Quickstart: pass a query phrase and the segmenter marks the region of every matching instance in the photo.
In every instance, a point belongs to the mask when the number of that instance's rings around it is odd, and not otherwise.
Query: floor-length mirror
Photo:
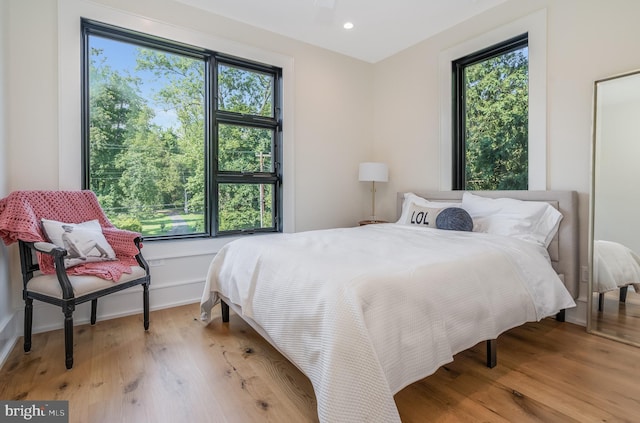
[[[587,318],[587,331],[640,346],[640,190],[638,186],[640,179],[640,70],[596,81],[594,88],[594,99],[591,202],[590,219],[590,241],[589,314]]]

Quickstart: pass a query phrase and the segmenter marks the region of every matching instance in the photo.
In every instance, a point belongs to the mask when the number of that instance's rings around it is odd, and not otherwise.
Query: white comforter
[[[640,257],[630,249],[622,244],[610,241],[596,240],[594,243],[594,285],[593,290],[597,292],[602,293],[629,285],[633,285],[635,291],[640,293]]]
[[[211,263],[201,304],[203,320],[207,321],[220,292],[263,328],[278,348],[308,376],[314,386],[320,422],[400,422],[393,395],[404,387],[433,373],[443,364],[452,361],[453,355],[484,340],[495,338],[507,329],[554,314],[575,304],[550,265],[544,248],[525,241],[486,234],[425,229],[393,224],[379,224],[352,228],[259,236],[235,241],[223,247]]]

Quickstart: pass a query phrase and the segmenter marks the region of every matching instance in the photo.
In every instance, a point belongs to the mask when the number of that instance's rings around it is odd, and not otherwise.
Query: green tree
[[[110,217],[135,226],[137,221],[180,209],[185,213],[202,213],[202,221],[194,227],[204,228],[206,167],[205,103],[208,99],[205,90],[205,64],[203,60],[141,47],[136,49],[136,68],[115,70],[108,66],[106,58],[111,53],[92,48],[90,64],[90,159],[91,166],[90,183]],[[274,129],[240,124],[226,124],[221,122],[215,126],[218,130],[218,146],[214,160],[218,160],[218,170],[235,173],[272,171]],[[274,117],[273,75],[220,64],[218,76],[218,109],[235,114]],[[220,230],[244,229],[272,225],[273,185],[252,183],[218,184]],[[176,122],[171,124],[156,124],[156,110],[176,115]]]
[[[94,191],[99,198],[101,203],[106,209],[116,210],[124,208],[124,198],[128,196],[119,183],[121,175],[121,170],[118,164],[120,157],[128,150],[128,142],[145,123],[140,121],[140,116],[149,113],[144,100],[139,94],[138,79],[123,75],[115,71],[104,63],[103,52],[98,49],[92,49],[90,67],[90,123],[89,127],[90,139],[90,189]]]
[[[220,170],[242,172],[271,172],[273,159],[272,150],[274,130],[221,123],[218,127],[218,161]],[[218,76],[218,105],[220,110],[237,113],[270,117],[274,116],[273,87],[274,81],[272,76],[227,65],[220,65]],[[273,194],[271,185],[243,184],[222,184],[219,189],[219,230],[224,231],[238,229],[257,228],[271,225],[272,220]]]
[[[205,106],[204,61],[150,49],[138,49],[137,69],[151,71],[163,84],[156,94],[156,100],[168,110],[174,110],[180,123],[176,130],[175,148],[172,152],[172,162],[174,166],[172,170],[172,180],[166,179],[167,196],[166,201],[170,203],[180,202],[185,212],[203,212],[205,201],[204,155],[205,151]]]
[[[466,189],[475,190],[502,190],[527,189],[528,183],[528,56],[524,48],[467,67],[465,71],[466,135]]]
[[[265,116],[273,116],[274,111],[273,96],[273,80],[272,76],[258,72],[246,70],[229,65],[220,64],[218,68],[218,101],[219,109],[238,113]]]

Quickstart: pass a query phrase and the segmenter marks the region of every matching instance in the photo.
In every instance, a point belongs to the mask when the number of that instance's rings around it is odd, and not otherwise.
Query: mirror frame
[[[594,252],[595,206],[595,182],[596,150],[596,138],[598,129],[597,124],[598,96],[598,88],[599,84],[610,81],[640,74],[640,69],[631,71],[600,79],[594,81],[593,90],[592,121],[592,138],[591,147],[589,211],[588,246],[588,270],[587,293],[587,324],[586,328],[587,332],[593,334],[630,345],[640,347],[640,341],[634,341],[599,331],[595,329],[592,321],[593,295],[593,277],[594,263],[593,256]]]

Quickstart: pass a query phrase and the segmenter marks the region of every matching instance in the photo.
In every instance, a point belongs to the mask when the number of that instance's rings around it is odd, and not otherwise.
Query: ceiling
[[[176,1],[245,23],[365,61],[375,63],[497,5],[507,0],[176,0]],[[354,29],[344,30],[343,24],[348,21],[354,24]]]

